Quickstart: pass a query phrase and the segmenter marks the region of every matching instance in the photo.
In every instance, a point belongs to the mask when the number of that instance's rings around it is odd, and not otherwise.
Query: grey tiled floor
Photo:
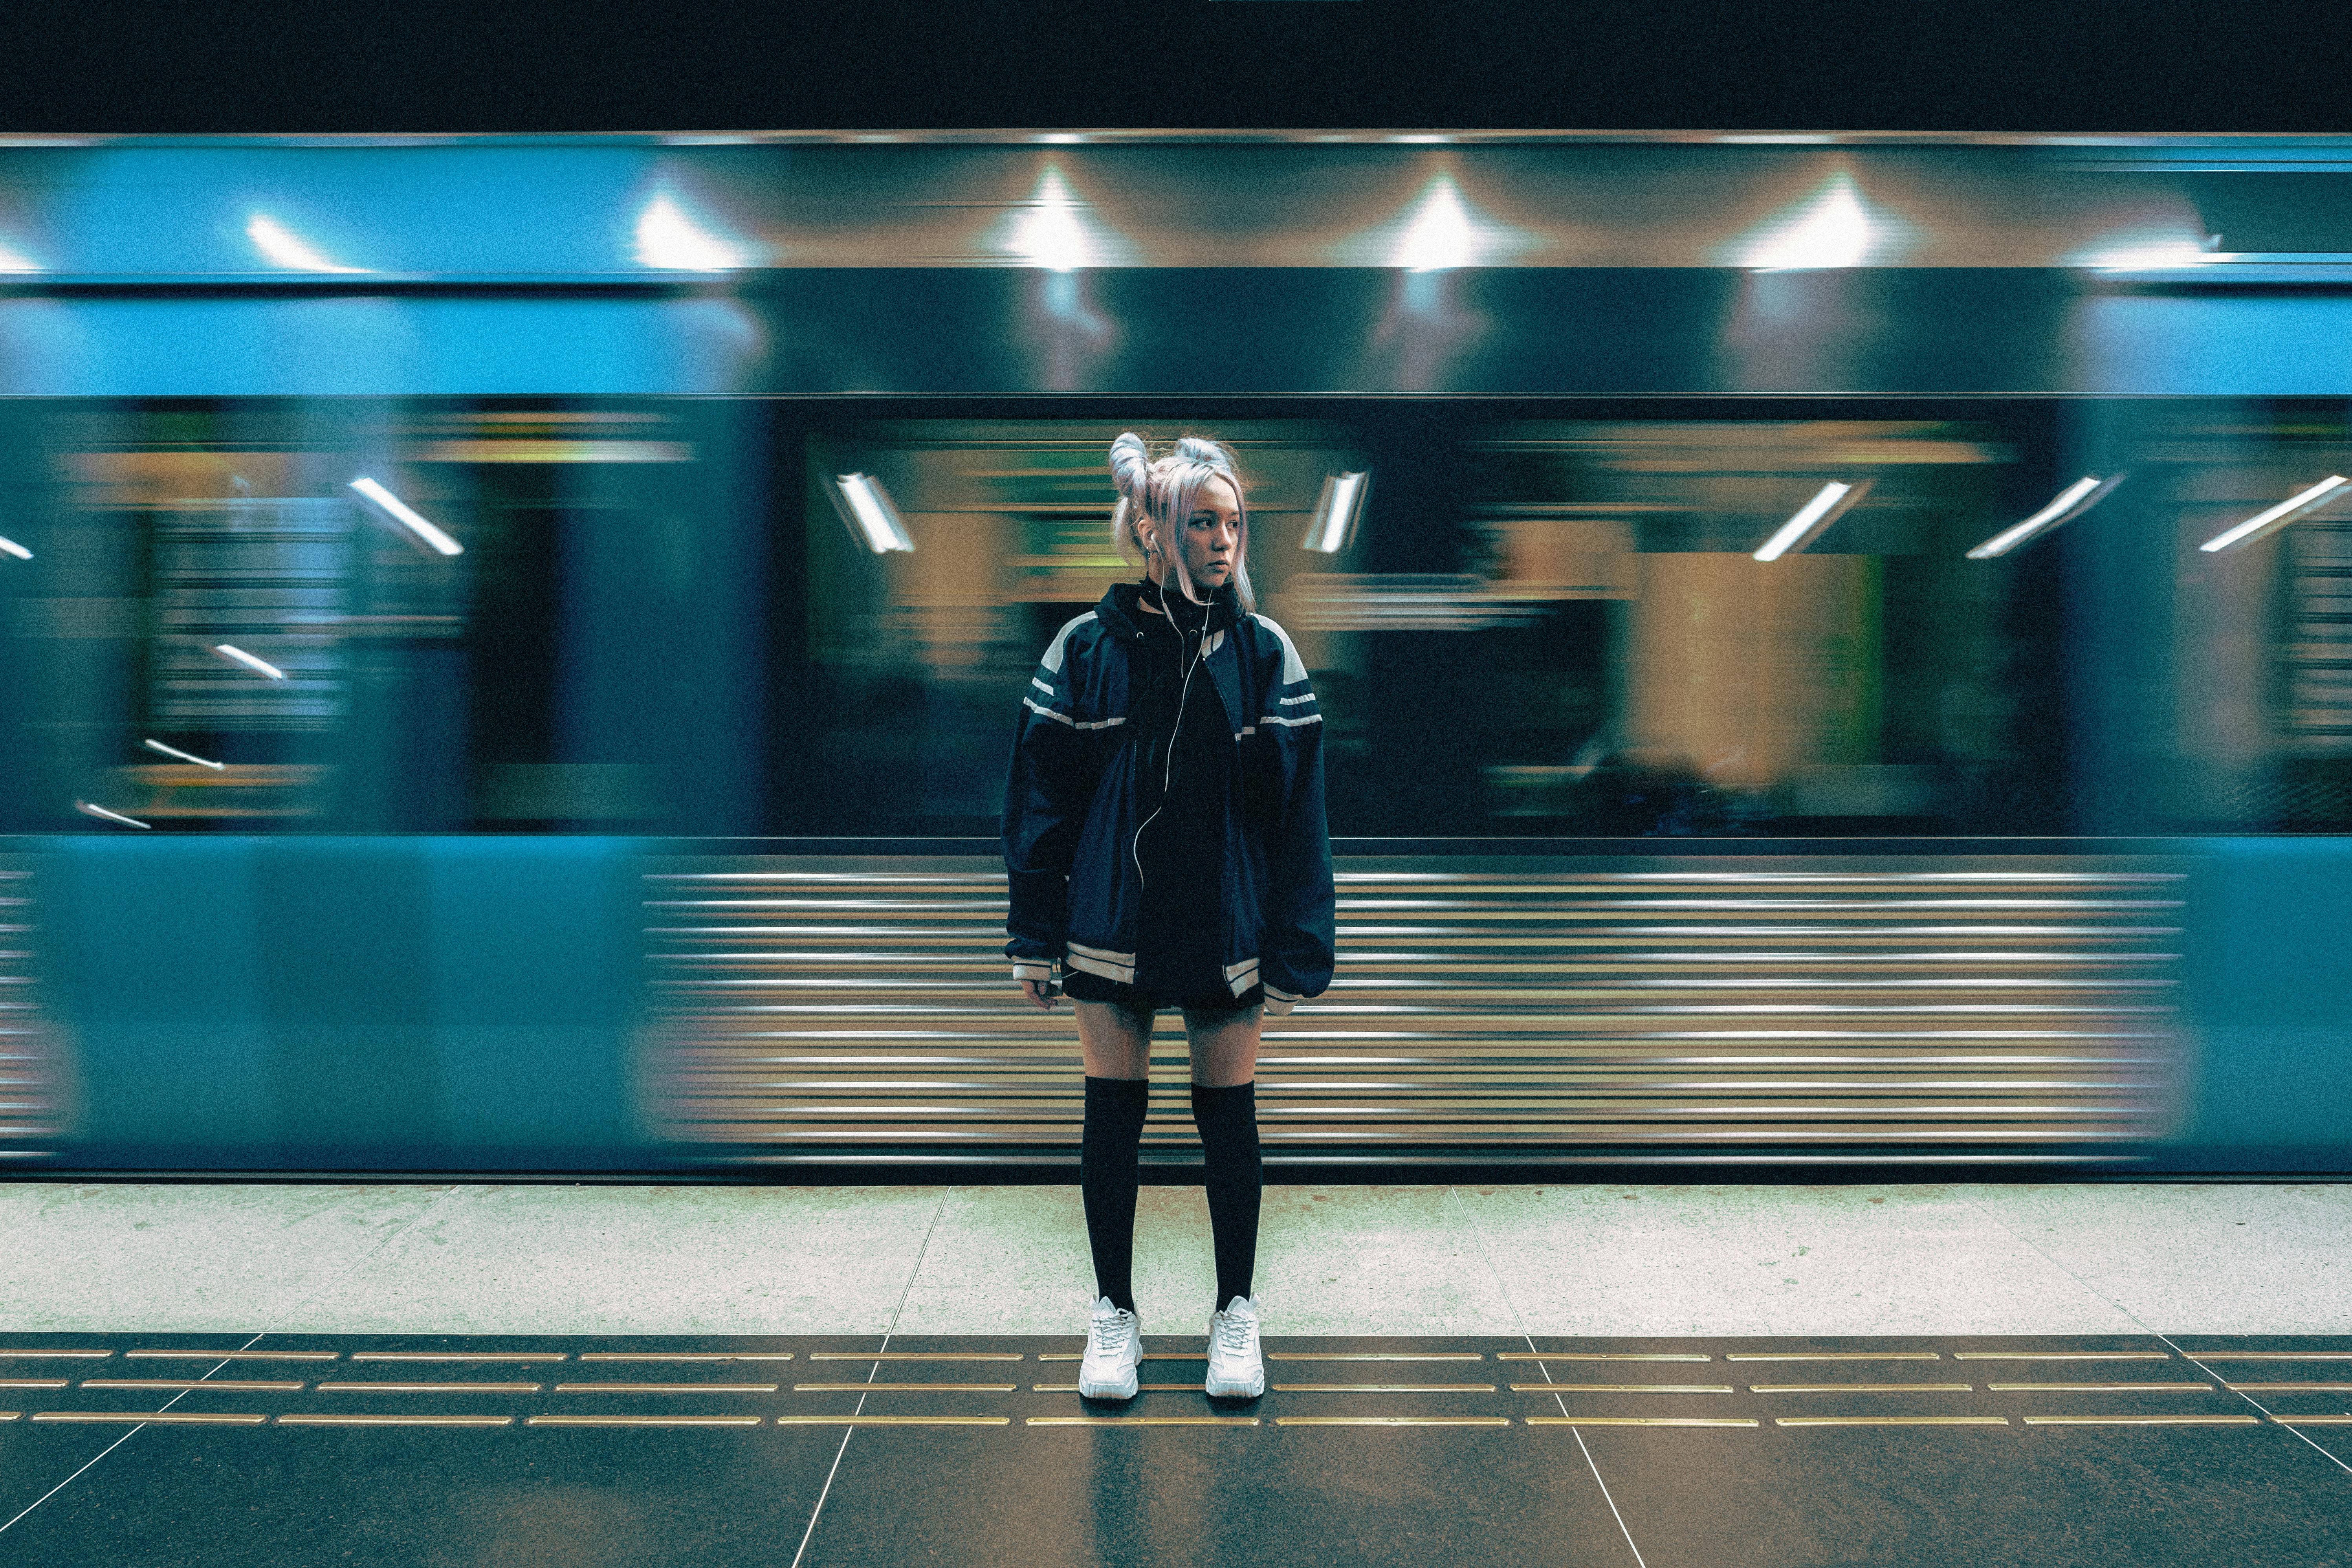
[[[1257,1281],[1272,1333],[1676,1335],[1681,1334],[2352,1333],[2352,1184],[2122,1185],[1269,1187]],[[1078,1197],[1074,1187],[344,1186],[16,1184],[0,1185],[0,1330],[118,1331],[1021,1334],[1070,1332],[1091,1295]],[[1195,1330],[1213,1289],[1205,1208],[1197,1188],[1145,1187],[1139,1215],[1138,1300],[1147,1325]]]

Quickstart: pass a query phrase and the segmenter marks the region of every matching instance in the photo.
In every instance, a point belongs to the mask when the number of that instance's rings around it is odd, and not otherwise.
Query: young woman
[[[1208,1394],[1255,1398],[1265,1388],[1253,1271],[1262,1177],[1253,1087],[1262,1011],[1279,1015],[1327,987],[1332,972],[1334,902],[1320,761],[1321,720],[1299,656],[1280,626],[1252,611],[1245,493],[1230,451],[1213,441],[1188,437],[1154,461],[1141,437],[1125,433],[1111,447],[1110,465],[1119,495],[1110,529],[1122,558],[1142,564],[1143,581],[1118,584],[1055,637],[1024,695],[1006,796],[1003,842],[1011,885],[1008,955],[1028,1000],[1050,1010],[1061,978],[1074,1002],[1086,1074],[1081,1180],[1097,1293],[1079,1380],[1082,1395],[1122,1400],[1135,1394],[1141,1348],[1130,1275],[1139,1141],[1147,1110],[1150,1042],[1156,1013],[1181,1010],[1190,1046],[1192,1114],[1202,1138],[1217,1277],[1209,1335]]]

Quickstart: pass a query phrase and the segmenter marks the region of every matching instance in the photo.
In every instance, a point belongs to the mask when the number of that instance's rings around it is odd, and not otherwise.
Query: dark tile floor
[[[2352,1339],[1276,1341],[1265,1399],[1213,1405],[1199,1394],[1198,1340],[1155,1335],[1143,1394],[1128,1408],[1085,1405],[1075,1394],[1075,1340],[470,1338],[201,1335],[15,1335],[0,1341],[0,1563],[147,1568],[344,1563],[634,1568],[881,1564],[1634,1564],[1645,1568],[1846,1564],[2352,1566],[2352,1425],[2294,1424],[2351,1412]]]

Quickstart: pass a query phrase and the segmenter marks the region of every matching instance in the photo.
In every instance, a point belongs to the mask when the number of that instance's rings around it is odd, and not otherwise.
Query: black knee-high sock
[[[1149,1082],[1091,1077],[1085,1078],[1085,1115],[1081,1158],[1081,1182],[1085,1215],[1098,1294],[1123,1310],[1134,1310],[1131,1268],[1139,1175],[1139,1137],[1148,1111]]]
[[[1222,1088],[1192,1086],[1192,1112],[1202,1141],[1208,1203],[1211,1214],[1217,1285],[1216,1309],[1222,1310],[1235,1295],[1252,1296],[1254,1264],[1261,1201],[1262,1165],[1253,1082]]]

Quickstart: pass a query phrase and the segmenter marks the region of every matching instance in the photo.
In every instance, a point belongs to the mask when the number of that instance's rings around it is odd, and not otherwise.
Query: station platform
[[[1256,1402],[1207,1401],[1198,1390],[1212,1280],[1205,1210],[1195,1188],[1145,1187],[1137,1240],[1146,1392],[1127,1406],[1083,1403],[1073,1388],[1089,1288],[1077,1195],[1072,1188],[18,1184],[0,1185],[0,1563],[131,1564],[1546,1563],[2341,1564],[2352,1562],[2352,1184],[1272,1186],[1257,1281],[1266,1311],[1269,1392]]]

